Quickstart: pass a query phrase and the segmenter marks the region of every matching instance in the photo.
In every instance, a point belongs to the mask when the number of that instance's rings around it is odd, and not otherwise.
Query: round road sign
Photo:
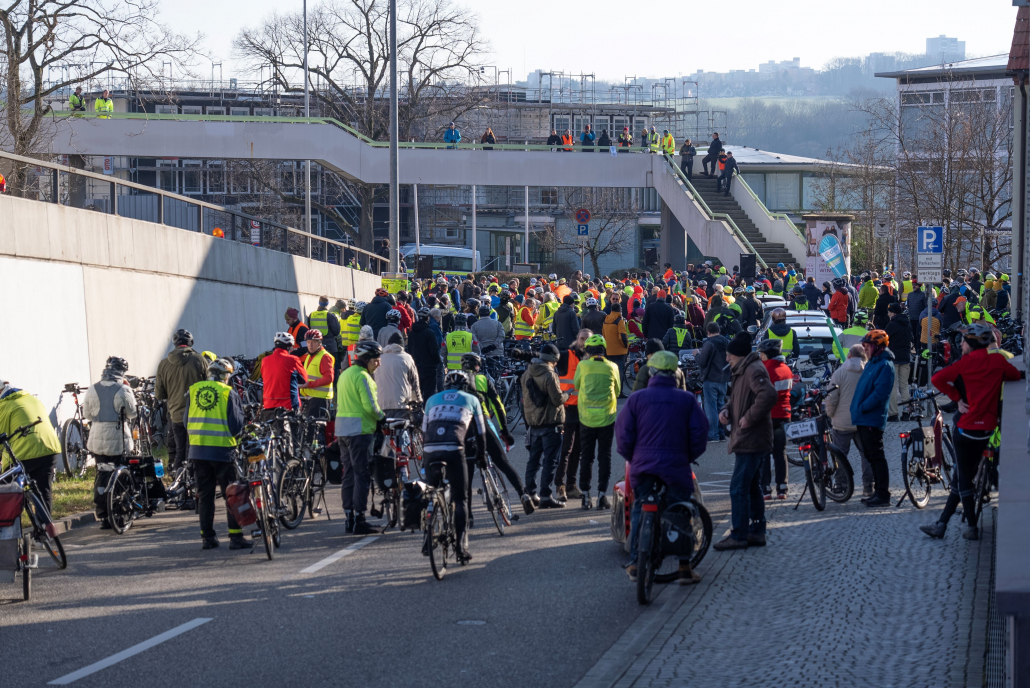
[[[588,209],[583,208],[575,210],[575,217],[577,224],[588,224],[591,218],[591,215]]]

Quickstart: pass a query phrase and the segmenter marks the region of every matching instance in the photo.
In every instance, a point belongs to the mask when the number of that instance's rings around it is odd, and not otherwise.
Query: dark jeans
[[[202,537],[214,537],[216,533],[214,527],[215,503],[215,491],[216,485],[220,487],[224,499],[229,484],[235,480],[236,476],[234,464],[230,461],[211,461],[194,459],[193,462],[197,480],[198,504],[201,532]],[[230,536],[242,535],[242,531],[231,512],[227,511],[228,532]]]
[[[554,478],[562,445],[563,434],[561,426],[541,428],[529,428],[530,440],[529,457],[526,470],[525,483],[527,491],[531,494],[537,493],[537,475],[539,471],[541,481],[539,491],[540,497],[544,499],[549,498],[552,493],[551,484]]]
[[[718,179],[716,188],[717,192],[721,190],[728,196],[730,192],[730,186],[732,175],[722,174]],[[725,183],[725,189],[722,188],[723,183]]]
[[[710,163],[712,167],[711,175],[716,172],[717,168],[718,154],[707,154],[702,160],[703,169],[705,174],[710,176],[709,170],[708,168]]]
[[[693,157],[688,157],[684,156],[681,160],[681,170],[686,176],[688,180],[692,179]]]
[[[788,480],[788,466],[786,448],[786,439],[784,425],[788,420],[772,418],[774,432],[772,453],[768,455],[768,459],[762,463],[761,476],[761,483],[764,491],[768,492],[771,488],[772,472],[770,462],[775,467],[775,479],[777,486],[786,485]]]
[[[630,553],[630,566],[637,563],[639,527],[643,502],[657,489],[658,483],[649,476],[642,476],[639,484],[633,487],[634,498],[631,513]],[[679,502],[689,500],[693,494],[693,490],[681,491],[672,486],[667,486],[666,497],[666,506]],[[689,562],[689,558],[681,561]]]
[[[556,487],[564,485],[568,488],[575,487],[576,477],[580,461],[581,445],[581,428],[578,417],[578,409],[577,405],[565,406],[566,417],[563,431],[561,453],[559,462],[554,481]]]
[[[467,485],[471,483],[468,479],[464,451],[446,451],[426,452],[423,457],[428,484],[438,487],[442,484],[442,480],[446,478],[450,486],[451,501],[454,508],[454,523],[456,535],[463,549],[467,549],[466,533],[467,529]]]
[[[964,516],[969,527],[973,527],[978,524],[970,522],[975,513],[975,490],[973,482],[981,459],[989,441],[989,437],[981,438],[969,437],[957,430],[953,435],[957,460],[956,464],[957,481],[953,481],[952,487],[944,509],[939,519],[941,523],[947,524],[961,502],[963,506]]]
[[[50,455],[22,461],[26,474],[35,484],[48,512],[52,512],[52,486],[55,474],[55,468],[58,456],[57,454]]]
[[[719,413],[726,400],[727,383],[704,381],[703,386],[704,411],[709,422],[708,441],[721,440],[725,438],[725,429],[718,419]]]
[[[625,366],[627,357],[627,354],[620,355],[607,355],[608,360],[615,364],[619,371],[620,395],[623,396],[628,396],[631,390],[625,389]]]
[[[861,452],[866,458],[872,468],[874,479],[874,488],[877,496],[883,499],[890,499],[889,482],[889,467],[885,456],[883,442],[883,429],[867,426],[857,426],[855,438]]]
[[[762,535],[766,532],[765,508],[760,483],[760,468],[762,463],[767,460],[768,453],[762,453],[735,453],[735,463],[730,485],[732,536],[735,540],[742,541],[750,534]]]
[[[437,384],[437,368],[417,368],[417,372],[419,377],[419,386],[421,395],[424,401],[439,391]]]
[[[186,463],[189,449],[188,433],[183,422],[170,424],[174,441],[174,447],[175,451],[174,458],[172,465],[173,470],[176,470]]]
[[[592,470],[595,457],[595,446],[598,466],[598,493],[607,493],[611,472],[612,445],[614,437],[614,423],[600,427],[589,427],[581,424],[581,452],[579,489],[585,493],[589,493],[592,480]]]
[[[360,435],[339,438],[340,442],[340,452],[344,473],[342,485],[342,503],[345,511],[352,511],[359,515],[363,515],[367,507],[370,484],[370,469],[371,451],[374,435],[369,433]]]

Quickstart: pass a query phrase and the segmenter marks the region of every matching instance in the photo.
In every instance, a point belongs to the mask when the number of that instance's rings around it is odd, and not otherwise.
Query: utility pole
[[[529,208],[529,188],[528,184],[525,188],[525,233],[524,240],[522,262],[528,264],[529,262],[530,223]]]
[[[308,54],[307,1],[303,0],[303,29],[304,35],[303,39],[304,59],[304,104],[305,118],[310,118],[309,87]],[[310,160],[305,160],[305,232],[311,233],[311,222],[312,218],[311,211],[311,179]]]
[[[474,273],[478,271],[477,258],[477,219],[476,196],[476,185],[471,185],[472,197],[472,234],[471,239],[472,261],[472,272]]]
[[[398,138],[399,134],[398,115],[397,38],[397,0],[390,0],[389,9],[390,73],[390,90],[389,139],[390,154],[389,205],[390,271],[396,274],[399,270],[399,184],[398,161]]]

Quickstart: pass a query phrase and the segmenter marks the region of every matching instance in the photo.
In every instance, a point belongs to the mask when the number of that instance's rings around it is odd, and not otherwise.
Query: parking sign
[[[937,226],[923,226],[918,228],[918,232],[917,253],[924,254],[928,254],[943,253],[943,227]]]

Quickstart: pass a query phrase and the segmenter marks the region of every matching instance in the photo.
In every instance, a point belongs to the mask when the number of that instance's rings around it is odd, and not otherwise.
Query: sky
[[[925,38],[942,34],[966,41],[967,56],[1008,53],[1016,12],[1010,0],[857,0],[841,3],[834,0],[722,0],[716,3],[670,0],[641,4],[602,0],[560,7],[548,0],[466,0],[459,3],[478,13],[482,33],[492,49],[482,62],[513,71],[515,82],[534,69],[595,74],[598,80],[621,81],[624,76],[661,77],[692,73],[698,69],[717,72],[757,68],[759,63],[800,57],[802,66],[820,68],[832,57],[863,56],[872,52],[925,52]],[[180,33],[204,33],[204,50],[223,63],[224,78],[248,76],[233,62],[230,42],[243,27],[254,26],[273,12],[300,11],[303,0],[161,0],[161,20]],[[210,74],[210,63],[206,59],[196,66],[200,75]]]

